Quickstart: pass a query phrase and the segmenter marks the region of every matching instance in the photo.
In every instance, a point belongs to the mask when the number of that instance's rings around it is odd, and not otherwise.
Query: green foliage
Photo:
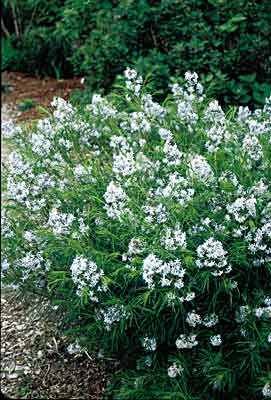
[[[5,1],[3,20],[12,20],[11,3],[15,4],[15,9],[20,17],[20,28],[19,37],[12,33],[14,47],[19,50],[19,58],[13,59],[12,66],[23,70],[62,75],[74,73],[86,76],[91,90],[103,89],[109,90],[116,78],[127,65],[133,65],[143,74],[153,72],[155,90],[168,92],[167,82],[171,76],[181,77],[186,70],[195,70],[200,73],[202,81],[209,86],[209,94],[216,97],[224,104],[243,104],[258,105],[264,103],[264,98],[270,91],[271,80],[270,59],[270,48],[271,4],[269,0],[258,1],[234,0],[182,0],[99,0],[71,0],[50,2],[43,0],[33,0],[21,1]],[[157,97],[161,99],[165,95],[158,92]],[[10,24],[10,29],[14,33],[14,24]]]
[[[208,100],[195,73],[186,73],[182,88],[176,83],[162,105],[154,101],[148,90],[153,84],[147,76],[144,81],[134,70],[126,69],[125,88],[120,83],[108,97],[93,96],[91,104],[78,108],[61,99],[53,99],[53,115],[24,130],[8,122],[3,125],[3,135],[15,151],[10,154],[3,177],[2,254],[3,283],[17,285],[22,292],[44,294],[63,310],[65,331],[89,350],[102,350],[104,356],[119,357],[123,371],[116,373],[107,391],[106,398],[117,400],[135,399],[204,400],[259,399],[270,392],[271,295],[270,231],[271,203],[270,180],[271,161],[270,142],[271,103],[269,98],[264,107],[253,112],[244,107],[232,108],[225,114],[217,102]]]
[[[17,56],[17,52],[13,47],[10,39],[2,37],[1,40],[1,49],[2,53],[1,62],[1,71],[4,71],[8,69],[12,68],[15,63],[16,58]]]
[[[5,58],[9,58],[12,53],[16,54],[5,68],[27,72],[54,75],[67,74],[71,71],[71,66],[66,58],[71,49],[67,45],[66,41],[62,42],[56,33],[55,26],[62,9],[63,1],[59,0],[51,2],[44,0],[5,0],[3,9],[2,20],[2,32],[5,38],[9,43],[9,49],[2,45],[2,53]]]
[[[34,107],[35,104],[33,100],[31,99],[29,99],[25,98],[27,99],[22,99],[18,105],[18,107],[17,105],[18,110],[23,112],[28,110]]]

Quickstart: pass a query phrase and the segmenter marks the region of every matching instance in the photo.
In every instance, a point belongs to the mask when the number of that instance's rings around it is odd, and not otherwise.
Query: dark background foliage
[[[164,96],[168,89],[169,77],[181,77],[187,69],[198,72],[210,95],[215,96],[224,104],[247,104],[257,106],[263,103],[265,98],[270,92],[271,79],[270,56],[271,12],[271,2],[267,0],[113,0],[57,0],[53,1],[41,0],[5,0],[3,4],[2,29],[2,69],[10,69],[59,77],[67,77],[75,74],[87,76],[91,90],[110,89],[118,74],[122,72],[127,65],[134,66],[143,74],[152,72],[153,87]]]

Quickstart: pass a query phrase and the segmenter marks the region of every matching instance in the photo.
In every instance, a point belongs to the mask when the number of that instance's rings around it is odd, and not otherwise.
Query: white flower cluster
[[[191,327],[195,327],[198,325],[203,325],[209,328],[217,324],[218,322],[218,316],[215,314],[209,314],[207,315],[202,319],[200,315],[194,311],[187,313],[186,321]]]
[[[67,346],[67,350],[69,354],[77,354],[82,352],[82,349],[80,345],[76,342],[74,343],[72,343]]]
[[[22,274],[22,279],[23,281],[27,279],[32,272],[34,272],[38,271],[42,268],[42,264],[44,261],[43,257],[42,257],[41,253],[35,253],[37,254],[29,253],[20,259],[16,261],[16,266],[21,270]]]
[[[271,262],[271,248],[270,244],[271,236],[271,223],[267,222],[253,232],[249,232],[245,237],[249,244],[248,249],[254,256],[253,265],[258,266],[266,264]]]
[[[186,321],[191,327],[195,327],[203,322],[202,321],[202,320],[199,314],[198,314],[193,311],[194,312],[190,312],[187,314]]]
[[[186,334],[181,334],[176,341],[176,345],[177,349],[191,349],[196,346],[198,345],[198,341],[196,340],[197,336],[193,334],[185,335]]]
[[[127,196],[120,186],[111,181],[107,187],[107,189],[104,195],[104,198],[106,203],[105,207],[104,207],[107,213],[108,217],[112,218],[113,219],[120,219],[120,218],[125,212],[125,202],[127,198]]]
[[[161,243],[165,248],[165,249],[174,251],[178,249],[179,248],[186,248],[187,245],[186,240],[186,233],[181,230],[179,225],[177,224],[173,229],[169,228],[167,228],[164,235],[161,239]]]
[[[145,219],[147,223],[153,224],[151,223],[161,224],[167,221],[167,214],[166,209],[164,205],[160,203],[161,204],[153,205],[147,205],[143,207],[143,210],[147,215]]]
[[[15,234],[13,230],[11,222],[8,216],[6,209],[2,208],[1,211],[1,233],[3,238],[12,238],[14,235]]]
[[[19,136],[22,132],[22,128],[17,125],[10,119],[6,120],[3,120],[2,123],[1,131],[4,138],[9,139],[14,137],[15,136]]]
[[[74,174],[77,179],[82,179],[80,178],[89,177],[93,182],[93,178],[90,176],[92,172],[92,167],[91,165],[87,167],[84,166],[80,164],[77,164],[74,169]]]
[[[59,235],[68,234],[71,228],[71,226],[75,219],[74,215],[70,213],[61,213],[57,208],[53,208],[50,212],[47,224],[48,227],[50,227],[55,235]]]
[[[224,149],[226,148],[226,144],[232,139],[233,139],[233,135],[229,133],[224,125],[214,125],[206,131],[206,135],[208,139],[205,145],[209,153],[214,153],[218,151],[222,143],[224,145]]]
[[[66,123],[64,122],[68,121],[73,118],[75,114],[75,110],[71,104],[62,98],[56,97],[55,96],[52,102],[51,101],[51,106],[55,108],[54,113],[53,113],[55,118],[61,123]]]
[[[124,153],[114,154],[113,159],[113,164],[112,169],[113,171],[116,175],[118,179],[122,176],[129,176],[136,172],[136,165],[134,157],[133,151],[134,150],[130,149]]]
[[[168,368],[168,376],[171,378],[175,378],[179,375],[180,375],[183,370],[184,372],[184,369],[180,364],[175,362],[176,363],[174,363],[169,367]]]
[[[107,286],[102,283],[102,278],[104,274],[103,270],[101,269],[92,261],[80,256],[76,256],[70,268],[71,269],[72,279],[74,283],[77,287],[77,294],[80,295],[85,288],[91,301],[97,302],[99,301],[98,296],[99,292],[107,291]]]
[[[136,238],[132,238],[129,243],[128,248],[128,255],[133,256],[131,255],[136,255],[142,253],[143,249],[144,251],[144,246],[141,240]]]
[[[126,84],[127,89],[131,91],[135,96],[139,96],[140,92],[143,82],[143,78],[140,76],[138,74],[136,70],[129,68],[127,68],[124,72],[124,73],[126,80],[125,84]]]
[[[269,382],[267,382],[263,388],[262,391],[263,396],[269,398],[271,397],[271,383]]]
[[[2,261],[1,259],[1,279],[5,274],[9,269],[10,265],[10,264],[7,259],[3,259]]]
[[[141,112],[132,112],[130,116],[130,126],[131,132],[141,132],[146,133],[150,132],[151,128],[151,125],[149,121],[146,117],[145,113],[140,111]]]
[[[232,216],[237,222],[241,223],[245,222],[249,217],[255,218],[256,216],[256,206],[257,202],[256,198],[252,197],[249,198],[241,197],[237,199],[232,203],[227,205],[227,210],[231,217]]]
[[[105,330],[110,331],[113,327],[115,323],[128,318],[129,317],[129,313],[124,306],[125,305],[111,305],[113,306],[109,306],[105,309],[100,310],[97,315],[97,319],[102,319],[105,325]]]
[[[210,341],[212,346],[220,346],[222,344],[222,340],[221,335],[215,335],[210,337]]]
[[[152,96],[149,94],[142,96],[142,98],[143,108],[146,115],[151,118],[152,117],[162,119],[164,116],[165,118],[166,111],[164,108],[157,103],[153,101]]]
[[[169,166],[177,166],[181,164],[182,163],[183,155],[181,151],[178,148],[177,144],[173,142],[174,141],[170,139],[166,139],[163,149],[165,156],[163,159],[163,163]],[[165,134],[164,129],[162,133],[164,136]],[[161,135],[161,130],[159,132]]]
[[[190,158],[189,165],[189,175],[205,183],[209,183],[213,181],[214,177],[214,173],[213,173],[212,169],[205,158],[203,156],[196,154]]]
[[[160,137],[164,140],[169,144],[172,140],[173,139],[173,135],[171,131],[167,129],[163,128],[159,128],[159,131],[158,132]]]
[[[144,259],[143,264],[143,279],[147,284],[149,289],[153,289],[157,284],[162,287],[170,287],[172,286],[179,289],[184,287],[184,281],[183,281],[186,271],[179,260],[164,262],[157,257],[153,254],[150,254]]]
[[[197,251],[198,259],[196,260],[196,264],[198,268],[202,269],[202,268],[210,270],[212,275],[216,276],[220,276],[225,273],[229,273],[232,269],[230,265],[228,265],[227,258],[227,251],[224,250],[222,243],[212,237],[205,241],[203,245],[198,246]]]
[[[87,106],[87,110],[92,112],[94,115],[98,116],[103,119],[101,120],[106,120],[110,118],[114,118],[117,114],[117,110],[107,101],[107,99],[98,94],[94,94],[92,98],[92,102],[91,105]],[[97,136],[96,132],[94,136]]]
[[[213,100],[215,101],[210,102],[204,113],[204,120],[209,124],[213,124],[216,126],[221,125],[219,126],[223,126],[225,123],[225,115],[222,109],[217,100]]]
[[[176,173],[170,173],[167,177],[166,182],[162,180],[158,180],[158,186],[154,193],[150,192],[150,195],[158,197],[160,196],[167,199],[168,198],[176,200],[180,205],[184,206],[193,198],[195,191],[190,185],[188,180],[180,175],[177,171]]]
[[[183,89],[177,84],[172,85],[172,90],[174,97],[176,97],[177,110],[177,114],[179,118],[183,123],[187,125],[189,132],[193,132],[193,128],[196,124],[198,120],[198,115],[195,110],[194,103],[196,101],[201,102],[205,96],[202,96],[203,91],[203,87],[198,81],[198,77],[197,73],[189,71],[185,73],[185,85]]]
[[[155,337],[144,337],[142,343],[142,345],[146,351],[153,352],[157,349],[157,342]]]
[[[34,176],[33,172],[29,163],[25,161],[20,153],[16,151],[12,151],[8,156],[8,167],[11,175],[22,175],[27,174],[29,178],[34,178]]]

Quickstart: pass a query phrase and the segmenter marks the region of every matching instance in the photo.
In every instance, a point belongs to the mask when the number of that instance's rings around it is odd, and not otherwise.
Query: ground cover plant
[[[2,273],[4,282],[15,284],[23,291],[33,291],[47,296],[65,311],[67,332],[79,342],[76,346],[100,350],[100,356],[115,355],[121,357],[124,372],[117,373],[107,392],[107,399],[258,399],[271,397],[270,351],[271,339],[270,319],[271,315],[271,223],[270,169],[271,165],[271,106],[269,98],[263,108],[252,112],[243,107],[231,108],[226,114],[216,101],[207,98],[196,73],[186,72],[184,85],[173,84],[169,95],[162,104],[156,104],[148,90],[150,84],[129,67],[125,72],[125,87],[119,87],[107,97],[94,95],[90,104],[83,108],[76,108],[59,97],[52,102],[55,111],[31,127],[17,127],[10,122],[3,124],[4,136],[14,150],[9,157],[3,179],[4,201],[2,216]]]
[[[270,96],[270,48],[271,4],[269,0],[254,1],[242,0],[106,0],[70,0],[49,2],[45,0],[4,0],[3,5],[3,13],[1,22],[2,34],[2,68],[26,72],[54,75],[58,78],[75,74],[86,76],[91,91],[102,90],[110,90],[115,79],[124,70],[126,65],[134,66],[145,75],[152,70],[154,76],[153,85],[157,96],[163,97],[168,89],[167,83],[171,76],[181,77],[188,70],[196,70],[209,88],[210,94],[225,104],[238,104],[263,105],[266,97]]]

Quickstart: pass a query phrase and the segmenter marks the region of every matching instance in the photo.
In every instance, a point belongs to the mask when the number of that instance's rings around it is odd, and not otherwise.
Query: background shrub
[[[120,0],[116,1],[102,0],[98,2],[93,0],[70,0],[53,2],[29,0],[23,2],[16,0],[16,4],[22,25],[20,37],[13,41],[13,45],[20,50],[21,57],[13,64],[13,68],[52,74],[67,75],[73,73],[86,75],[92,90],[100,88],[109,90],[118,74],[122,72],[127,64],[134,65],[143,74],[153,72],[155,90],[160,90],[160,99],[168,89],[168,81],[171,76],[181,77],[186,70],[196,70],[200,73],[202,81],[209,87],[209,93],[219,99],[223,104],[263,104],[265,98],[270,92],[271,75],[270,66],[270,42],[271,8],[270,1],[225,0],[154,0]],[[9,29],[14,29],[11,23],[11,2],[6,0],[4,11],[4,20],[9,22]]]
[[[91,104],[79,110],[61,99],[55,99],[53,115],[24,130],[9,123],[3,125],[3,133],[15,150],[10,154],[3,180],[4,191],[2,254],[3,282],[17,284],[23,291],[34,291],[47,296],[66,311],[68,332],[84,346],[119,356],[125,369],[108,389],[109,399],[174,399],[187,400],[267,398],[271,390],[270,359],[271,276],[270,175],[271,99],[267,99],[266,106],[252,113],[248,108],[231,108],[226,115],[216,101],[208,101],[195,73],[186,73],[183,88],[176,84],[162,105],[155,102],[135,70],[127,69],[126,86],[105,97],[94,95]]]

